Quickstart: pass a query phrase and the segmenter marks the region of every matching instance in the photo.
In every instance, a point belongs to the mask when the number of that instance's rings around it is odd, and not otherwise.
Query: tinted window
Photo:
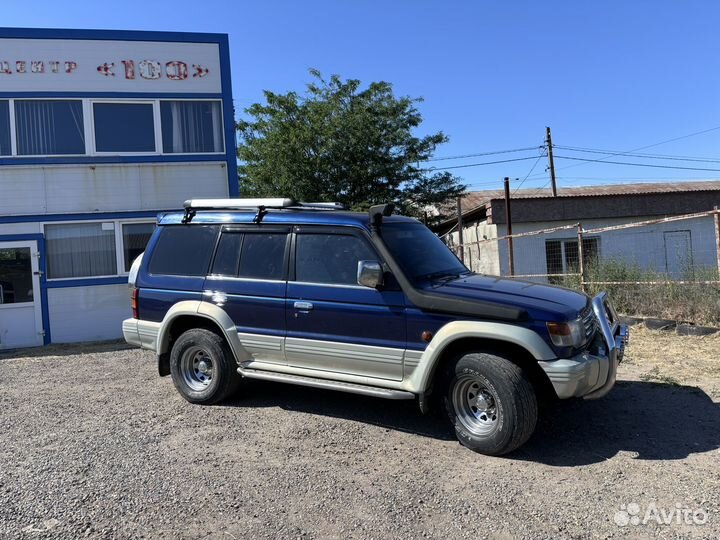
[[[9,108],[9,102],[6,100],[0,102],[0,155],[10,155],[11,153],[10,131]]]
[[[285,272],[285,251],[287,240],[287,234],[259,234],[253,233],[245,235],[242,247],[238,275],[240,277],[266,279],[283,279]]]
[[[383,240],[406,275],[412,279],[421,279],[429,277],[456,274],[467,272],[468,270],[437,236],[421,223],[385,223],[382,229]]]
[[[149,273],[156,274],[191,276],[204,276],[207,272],[211,255],[213,250],[217,234],[217,227],[213,226],[181,225],[164,227],[154,248],[149,266]]]
[[[233,276],[237,275],[239,261],[243,238],[243,234],[239,233],[226,233],[222,234],[215,257],[212,272],[214,274],[226,275]]]
[[[296,259],[296,280],[304,282],[356,285],[358,262],[362,260],[378,260],[378,256],[374,252],[363,240],[356,236],[324,234],[302,234],[297,236]]]
[[[38,100],[15,100],[15,118],[18,155],[36,155],[85,154],[85,147],[82,102],[78,100],[67,101],[59,100],[46,101]]]
[[[155,146],[153,104],[109,103],[93,103],[96,151],[101,152],[155,152]]]

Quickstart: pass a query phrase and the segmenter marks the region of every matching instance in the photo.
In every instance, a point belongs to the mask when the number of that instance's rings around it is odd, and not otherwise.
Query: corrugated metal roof
[[[597,197],[648,194],[675,193],[706,191],[720,191],[720,179],[710,181],[690,181],[667,183],[645,183],[615,184],[562,188],[558,188],[558,197]],[[495,199],[504,199],[504,190],[469,191],[463,198],[461,204],[463,213],[477,209]],[[543,199],[553,197],[550,188],[538,189],[532,188],[528,189],[521,189],[515,192],[511,191],[511,198],[534,199]]]

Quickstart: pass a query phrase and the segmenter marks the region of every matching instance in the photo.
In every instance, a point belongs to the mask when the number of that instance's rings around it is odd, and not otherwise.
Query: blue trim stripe
[[[140,99],[157,99],[161,100],[184,99],[214,99],[221,100],[224,94],[218,93],[169,93],[127,92],[68,92],[46,91],[26,91],[24,92],[0,92],[0,98],[5,99],[59,98],[85,98]]]
[[[169,163],[198,162],[207,162],[228,163],[228,168],[230,167],[226,154],[181,155],[165,154],[164,155],[110,156],[67,156],[35,157],[31,156],[25,157],[6,157],[0,158],[0,165],[37,165],[60,164],[116,164],[139,163]]]
[[[75,221],[90,220],[94,221],[122,219],[150,217],[157,219],[160,215],[174,210],[154,210],[150,211],[107,212],[89,213],[63,214],[31,215],[9,216],[0,216],[0,224],[9,223],[29,223],[42,222],[65,221]]]
[[[43,329],[45,333],[43,339],[43,345],[51,344],[51,333],[49,319],[49,312],[47,288],[46,269],[45,240],[43,234],[20,234],[16,235],[8,235],[0,236],[0,242],[29,241],[36,241],[39,255],[39,269],[41,273],[40,278],[40,291],[41,313]]]
[[[228,195],[236,198],[239,194],[239,188],[237,170],[237,145],[235,125],[234,108],[232,96],[232,86],[230,66],[229,44],[227,35],[224,35],[219,45],[219,50],[221,70],[221,87],[223,91],[223,113],[225,136],[225,147],[227,156],[228,170]]]
[[[142,31],[79,29],[38,29],[1,27],[0,32],[0,38],[39,39],[103,40],[173,42],[210,43],[221,43],[223,39],[227,39],[227,34],[213,33]]]
[[[128,284],[128,276],[120,276],[116,277],[87,278],[79,279],[72,279],[53,281],[47,281],[47,288],[51,289],[58,288],[64,288],[83,287],[118,284]]]

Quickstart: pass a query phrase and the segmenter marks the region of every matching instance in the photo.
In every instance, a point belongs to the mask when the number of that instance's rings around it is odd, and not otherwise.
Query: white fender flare
[[[552,360],[557,357],[547,343],[535,332],[527,328],[511,324],[494,322],[474,321],[453,321],[443,326],[434,336],[420,358],[417,367],[412,373],[406,387],[410,391],[417,393],[424,393],[429,387],[437,364],[440,360],[444,350],[455,341],[465,338],[489,339],[513,344],[523,348],[537,360]]]
[[[163,320],[157,340],[157,355],[167,352],[169,346],[170,336],[169,330],[174,320],[181,316],[192,316],[205,318],[215,323],[222,331],[236,359],[249,357],[248,353],[243,348],[238,336],[236,326],[226,311],[216,305],[200,301],[181,301],[172,306],[166,314]]]

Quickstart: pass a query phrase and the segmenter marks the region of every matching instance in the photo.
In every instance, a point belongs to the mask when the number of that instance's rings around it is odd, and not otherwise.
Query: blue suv
[[[367,213],[352,213],[330,203],[300,204],[288,199],[187,200],[184,212],[162,214],[145,253],[134,262],[130,275],[133,317],[122,322],[126,342],[157,352],[160,376],[170,375],[179,393],[193,404],[215,404],[234,393],[243,379],[261,379],[395,399],[416,399],[424,412],[441,405],[460,442],[474,451],[497,456],[518,448],[532,435],[538,417],[538,396],[599,398],[612,388],[628,335],[604,293],[593,299],[569,289],[472,273],[435,235],[416,219],[392,215],[392,205],[376,205]]]

